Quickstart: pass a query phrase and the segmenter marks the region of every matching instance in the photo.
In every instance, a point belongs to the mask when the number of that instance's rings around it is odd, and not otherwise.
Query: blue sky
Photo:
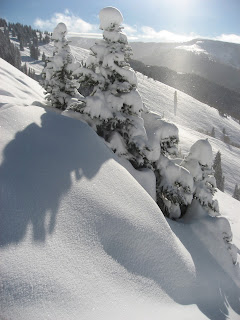
[[[78,32],[88,36],[89,33],[94,37],[97,33],[101,33],[98,27],[99,23],[98,14],[102,7],[113,6],[118,8],[123,14],[125,26],[125,30],[130,40],[149,41],[184,41],[197,37],[201,37],[215,39],[240,43],[240,0],[143,0],[114,0],[110,1],[106,0],[70,0],[66,1],[58,0],[0,0],[0,16],[11,22],[19,22],[24,24],[31,25],[36,28],[51,31],[59,21],[66,22],[69,32]]]

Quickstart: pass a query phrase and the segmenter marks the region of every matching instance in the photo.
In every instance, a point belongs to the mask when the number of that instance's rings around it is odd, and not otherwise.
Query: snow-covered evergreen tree
[[[213,196],[215,192],[216,184],[213,167],[213,158],[211,146],[207,139],[205,140],[199,140],[192,146],[188,155],[181,165],[187,168],[192,175],[195,183],[194,188],[193,200],[187,211],[186,216],[185,216],[188,220],[196,217],[203,220],[207,227],[212,225],[211,229],[217,230],[217,236],[219,239],[219,246],[222,246],[222,240],[231,257],[233,264],[237,264],[237,257],[238,249],[232,242],[232,233],[230,224],[227,218],[220,215],[217,200],[213,200]]]
[[[46,92],[46,99],[51,102],[51,106],[64,110],[72,103],[78,101],[76,100],[84,98],[78,93],[77,89],[79,86],[78,82],[75,80],[72,74],[75,69],[79,67],[79,64],[75,62],[70,49],[68,42],[66,38],[67,28],[64,23],[59,23],[54,30],[52,37],[54,44],[54,56],[47,60],[46,66],[43,70],[42,75],[43,80],[42,84]]]
[[[223,133],[223,141],[228,144],[230,143],[230,138],[228,134],[227,133],[225,128],[224,127],[222,131]]]
[[[215,138],[215,128],[213,127],[210,135]]]
[[[220,151],[218,151],[214,160],[213,167],[214,171],[214,176],[216,180],[216,184],[218,189],[224,192],[224,183],[225,177],[223,175],[221,161],[221,155]]]
[[[43,51],[42,57],[42,61],[45,62],[46,60],[46,56],[44,52]]]
[[[236,184],[235,187],[233,195],[233,199],[234,197],[235,199],[240,201],[240,187],[239,189],[238,184]]]
[[[175,91],[174,94],[174,113],[175,117],[177,113],[177,102],[178,104],[177,97],[177,91]]]
[[[199,201],[201,205],[211,216],[215,216],[219,214],[219,209],[217,200],[213,200],[213,196],[216,190],[216,181],[214,176],[213,163],[213,159],[212,148],[207,138],[206,140],[199,140],[193,144],[188,155],[182,164],[190,172],[193,177],[195,184],[193,197]]]
[[[147,138],[141,113],[143,109],[143,105],[141,97],[137,90],[137,79],[134,71],[129,65],[128,60],[131,54],[131,49],[128,44],[127,37],[122,31],[121,23],[124,21],[121,12],[117,9],[112,7],[108,7],[101,10],[99,14],[100,22],[100,27],[103,31],[103,40],[98,40],[95,45],[91,48],[91,53],[86,62],[85,67],[79,68],[74,74],[80,76],[80,82],[93,89],[91,94],[86,97],[86,104],[73,109],[82,113],[87,121],[97,132],[101,136],[105,139],[113,151],[127,158],[136,168],[141,167],[146,165],[147,160],[145,154],[146,144]]]

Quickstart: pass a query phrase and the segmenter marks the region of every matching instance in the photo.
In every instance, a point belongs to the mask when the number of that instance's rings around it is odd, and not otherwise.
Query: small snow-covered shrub
[[[233,264],[237,264],[237,257],[238,249],[232,242],[232,233],[230,224],[227,218],[221,216],[219,212],[219,208],[217,200],[213,200],[213,196],[216,191],[216,181],[214,176],[213,163],[213,158],[212,149],[208,139],[204,140],[202,139],[194,143],[190,149],[189,153],[186,158],[182,161],[182,165],[190,172],[194,180],[193,193],[193,201],[188,207],[187,216],[192,218],[202,216],[198,213],[203,213],[202,218],[209,215],[210,220],[206,220],[207,227],[220,241],[224,243],[225,248],[229,251]],[[201,207],[201,210],[197,209]]]
[[[74,79],[72,74],[75,69],[79,67],[79,64],[75,62],[71,52],[70,48],[66,39],[67,28],[64,23],[59,23],[54,30],[52,37],[52,39],[54,42],[54,55],[46,61],[46,65],[42,72],[42,77],[43,79],[42,84],[46,92],[46,99],[50,102],[52,106],[60,109],[65,110],[70,104],[77,103],[79,99],[82,100],[83,98],[78,92],[79,83]]]
[[[176,219],[183,215],[187,207],[191,203],[193,196],[193,179],[189,171],[184,168],[180,165],[175,163],[174,157],[177,155],[178,151],[177,145],[179,140],[178,129],[175,125],[164,120],[157,114],[149,111],[145,106],[143,114],[144,122],[148,138],[148,142],[150,149],[147,153],[147,156],[152,165],[156,178],[156,187],[157,203],[165,215],[171,218]]]

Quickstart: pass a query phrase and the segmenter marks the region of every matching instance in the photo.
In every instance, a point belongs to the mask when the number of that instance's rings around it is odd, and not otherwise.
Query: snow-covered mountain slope
[[[189,150],[191,146],[197,139],[208,138],[213,147],[214,154],[215,154],[219,149],[222,155],[222,164],[225,177],[225,187],[226,191],[232,194],[236,183],[240,180],[240,149],[232,146],[223,142],[223,127],[229,135],[231,141],[239,144],[240,138],[240,125],[230,117],[227,118],[220,116],[217,110],[206,105],[185,94],[182,92],[178,91],[178,98],[177,115],[174,117],[174,101],[173,103],[175,89],[147,77],[137,72],[138,82],[138,87],[144,102],[148,108],[162,115],[177,125],[179,129],[180,137],[180,145],[182,152],[186,154]],[[209,134],[214,126],[217,137],[215,139],[199,132],[209,132]]]
[[[163,66],[167,67],[178,72],[189,73],[194,73],[225,87],[238,92],[240,87],[240,78],[239,74],[240,64],[240,44],[228,43],[227,42],[204,39],[195,39],[191,41],[183,43],[166,43],[144,42],[131,42],[131,46],[133,50],[133,59],[141,61],[146,64],[152,65]],[[94,43],[96,39],[88,38],[84,38],[76,33],[74,34],[69,34],[69,38],[73,41],[73,45],[82,48],[89,49]]]
[[[148,78],[137,72],[139,86],[139,90],[146,105],[152,110],[159,113],[168,119],[176,123],[179,127],[184,126],[183,130],[180,130],[180,146],[185,153],[190,149],[190,142],[184,142],[186,132],[192,136],[190,140],[192,145],[197,139],[206,137],[198,132],[211,132],[212,128],[215,128],[217,140],[206,135],[209,139],[213,146],[214,153],[220,150],[222,154],[223,161],[223,171],[226,177],[225,182],[225,190],[232,195],[236,183],[240,182],[240,149],[219,141],[223,139],[223,127],[232,142],[239,144],[240,140],[240,125],[230,117],[226,118],[220,116],[217,110],[206,105],[179,91],[178,94],[178,107],[177,116],[174,118],[173,107],[173,97],[175,89],[161,83]],[[71,50],[77,61],[85,61],[89,54],[88,50],[79,47],[80,45],[89,46],[96,40],[88,39],[70,35],[69,39],[72,45]],[[51,43],[40,47],[40,52],[45,52],[46,56],[51,56],[53,51],[53,46]],[[39,74],[44,66],[42,62],[31,61],[29,65]],[[29,56],[29,50],[25,48],[24,54],[26,60],[32,60]],[[229,171],[230,166],[233,170]],[[171,47],[173,44],[169,44]]]
[[[204,39],[195,39],[193,40],[177,46],[176,45],[176,49],[179,49],[193,52],[195,54],[204,54],[208,56],[212,60],[231,66],[235,68],[240,69],[240,44],[230,43],[221,41],[217,41]]]
[[[166,319],[226,319],[228,315],[235,320],[240,313],[239,304],[240,292],[235,283],[208,252],[205,247],[195,235],[190,225],[167,221],[151,197],[121,165],[113,154],[87,125],[77,120],[67,118],[48,110],[31,104],[37,97],[40,104],[43,99],[42,90],[37,95],[30,87],[39,88],[38,84],[5,62],[1,60],[1,71],[4,75],[3,92],[16,91],[16,97],[9,97],[8,108],[0,108],[0,147],[1,161],[0,165],[1,201],[0,213],[1,287],[0,291],[1,307],[1,317],[8,319],[72,319],[158,319],[162,317]],[[223,251],[223,255],[228,262],[227,252]]]
[[[223,128],[225,128],[226,132],[233,143],[240,144],[240,125],[230,117],[226,118],[219,115],[218,111],[179,91],[178,94],[178,107],[177,116],[174,118],[173,107],[173,98],[175,89],[161,83],[148,78],[137,72],[140,95],[141,94],[144,102],[150,109],[161,114],[166,118],[176,123],[179,127],[184,126],[183,130],[180,130],[180,146],[185,153],[190,149],[190,140],[192,145],[197,139],[205,137],[209,139],[213,146],[214,154],[219,150],[222,152],[223,171],[226,177],[225,182],[225,191],[232,195],[236,183],[240,182],[240,149],[219,141],[223,139]],[[75,35],[68,35],[71,42],[71,50],[77,61],[85,61],[89,54],[89,50],[79,47],[83,44],[85,48],[92,45],[95,40],[78,37]],[[40,51],[45,52],[46,56],[51,56],[53,51],[53,46],[51,43],[40,47]],[[36,73],[40,73],[43,67],[43,62],[38,63],[30,62],[32,68],[35,68]],[[216,139],[201,134],[198,132],[210,132],[214,126],[216,134]],[[187,142],[184,141],[186,131],[193,137]],[[29,50],[25,49],[24,54],[31,60],[29,56]],[[230,166],[233,170],[229,171]],[[173,44],[168,45],[173,47]]]
[[[240,84],[240,77],[239,73],[240,65],[240,45],[226,42],[203,39],[195,39],[185,43],[173,43],[131,42],[131,46],[133,50],[133,59],[138,60],[149,65],[164,66],[181,73],[194,73],[200,76],[227,88],[234,91],[239,92]],[[95,43],[96,39],[92,38],[84,38],[80,35],[76,33],[69,33],[68,38],[71,42],[72,47],[77,59],[81,60],[86,57],[88,49]],[[29,58],[29,50],[25,49],[22,53],[23,61],[27,63],[29,67],[33,68],[36,73],[40,73],[39,67],[33,59]],[[38,47],[42,54],[43,50],[47,56],[51,54],[52,50],[52,44]],[[12,40],[17,45],[19,45],[17,41]],[[74,47],[78,48],[76,51]]]
[[[239,72],[240,62],[239,57],[240,45],[216,41],[206,40],[195,40],[185,43],[175,43],[171,44],[167,43],[131,43],[133,50],[133,59],[138,60],[148,65],[155,66],[161,66],[166,67],[177,72],[195,74],[215,83],[234,91],[239,92],[240,86],[240,76]]]
[[[223,64],[228,65],[234,68],[240,69],[240,44],[231,43],[220,41],[204,39],[194,39],[188,42],[180,43],[168,43],[146,42],[132,42],[129,44],[133,47],[134,55],[134,59],[136,59],[151,56],[155,57],[156,53],[162,55],[167,54],[171,50],[182,50],[194,53],[196,55],[204,55],[208,56],[210,60],[217,61]],[[83,48],[88,49],[93,45],[96,40],[97,39],[81,37],[78,33],[69,33],[68,38],[72,41],[72,45]]]
[[[30,50],[28,47],[24,47],[24,51],[20,51],[22,63],[26,63],[27,67],[33,69],[38,76],[41,73],[44,66],[44,62],[41,61],[42,55],[44,52],[47,58],[48,57],[52,57],[54,48],[52,41],[48,44],[42,45],[39,46],[40,55],[39,60],[36,60],[30,57]],[[89,55],[89,51],[83,48],[77,47],[76,49],[76,45],[73,45],[70,38],[69,38],[71,50],[75,58],[79,61],[86,60],[87,56]],[[14,37],[10,40],[18,47],[19,47],[19,43]]]
[[[35,101],[43,100],[43,88],[36,82],[21,72],[21,71],[17,70],[4,60],[0,58],[1,71],[0,76],[0,84],[1,82],[0,93],[1,97],[0,104],[1,109],[9,107],[13,105],[20,105],[29,106]]]

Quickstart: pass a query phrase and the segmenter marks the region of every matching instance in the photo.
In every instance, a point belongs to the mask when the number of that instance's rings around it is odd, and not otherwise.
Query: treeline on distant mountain
[[[33,28],[31,26],[23,25],[19,23],[7,23],[4,19],[0,19],[0,27],[2,28],[5,35],[10,38],[10,37],[15,38],[19,41],[20,51],[24,51],[24,47],[29,47],[30,51],[30,56],[34,59],[38,60],[40,53],[38,47],[39,44],[46,44],[50,42],[50,34],[46,30],[43,34],[40,30],[31,29]]]
[[[46,30],[43,34],[41,31],[32,29],[32,26],[23,25],[19,23],[8,23],[3,19],[0,18],[0,44],[1,42],[0,51],[0,57],[19,69],[32,78],[37,80],[35,73],[31,68],[27,68],[26,64],[21,67],[21,58],[20,51],[24,51],[24,47],[28,47],[30,51],[30,57],[38,61],[40,54],[39,47],[38,49],[39,44],[45,44],[49,43],[51,39],[50,34]],[[11,39],[18,40],[19,42],[19,48],[14,45],[11,41]],[[45,54],[42,58],[45,62]]]
[[[2,30],[0,30],[0,57],[15,67],[19,69],[21,68],[21,57],[19,49],[10,41],[9,36],[2,32]]]
[[[139,61],[135,60],[130,60],[130,64],[133,69],[144,74],[145,75],[170,86],[182,91],[196,99],[202,102],[207,104],[212,107],[216,108],[222,116],[229,115],[236,119],[240,120],[239,110],[240,102],[240,94],[234,91],[232,91],[226,88],[199,76],[195,74],[187,74],[189,73],[182,74],[167,68],[168,67],[153,66],[149,66]]]

